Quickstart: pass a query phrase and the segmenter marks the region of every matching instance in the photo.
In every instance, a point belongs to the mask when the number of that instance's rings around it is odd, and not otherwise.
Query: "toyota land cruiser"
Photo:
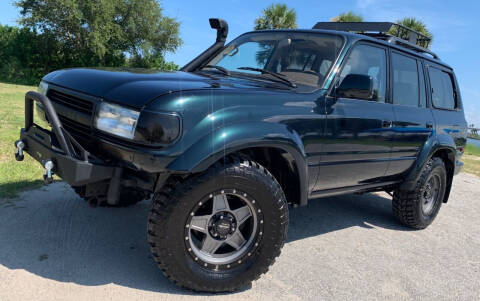
[[[228,29],[227,23],[220,19],[210,19],[210,26],[218,31],[216,42],[178,72],[163,73],[155,71],[127,70],[70,69],[52,72],[44,77],[37,92],[27,92],[25,100],[25,125],[15,143],[17,160],[22,160],[25,151],[45,167],[44,180],[49,183],[55,173],[92,205],[127,206],[152,197],[148,220],[148,239],[154,259],[167,277],[182,287],[209,292],[231,291],[243,287],[266,272],[279,254],[286,237],[288,222],[288,205],[303,206],[311,199],[340,194],[385,191],[392,195],[393,215],[404,225],[417,229],[425,228],[435,219],[442,204],[447,202],[452,184],[452,178],[462,167],[461,158],[466,142],[466,124],[458,85],[452,69],[427,48],[430,41],[426,36],[394,23],[317,23],[312,30],[270,30],[245,33],[225,45]],[[395,25],[400,36],[386,34]],[[43,120],[44,126],[34,123],[34,116]]]

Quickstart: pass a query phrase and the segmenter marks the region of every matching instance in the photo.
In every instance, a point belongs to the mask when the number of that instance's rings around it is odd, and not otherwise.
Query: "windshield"
[[[261,32],[244,35],[234,40],[230,43],[216,56],[207,65],[215,65],[226,69],[233,72],[241,72],[254,74],[258,74],[258,71],[248,70],[239,70],[240,67],[248,67],[262,69],[280,74],[286,76],[289,80],[301,85],[314,86],[318,86],[322,84],[331,67],[342,47],[343,43],[343,39],[339,36],[316,33],[288,32]]]

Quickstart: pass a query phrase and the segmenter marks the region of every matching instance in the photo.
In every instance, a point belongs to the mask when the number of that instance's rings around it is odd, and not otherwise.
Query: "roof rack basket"
[[[422,53],[426,53],[432,56],[436,59],[439,57],[434,53],[427,49],[431,41],[431,38],[419,32],[399,24],[391,22],[317,22],[313,28],[314,29],[320,29],[353,32],[384,40],[390,43],[399,45],[414,51]]]

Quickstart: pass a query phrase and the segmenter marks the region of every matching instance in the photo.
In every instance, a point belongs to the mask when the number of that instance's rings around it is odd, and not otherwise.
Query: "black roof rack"
[[[313,28],[314,29],[321,29],[341,31],[354,32],[358,33],[386,41],[393,44],[396,44],[414,51],[422,53],[426,53],[432,56],[436,59],[439,57],[434,53],[427,49],[431,41],[431,38],[419,32],[399,24],[391,22],[317,22]],[[388,33],[393,27],[395,35]]]

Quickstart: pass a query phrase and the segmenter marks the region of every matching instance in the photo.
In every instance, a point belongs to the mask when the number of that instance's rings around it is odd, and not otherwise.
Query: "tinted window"
[[[417,64],[416,60],[396,53],[392,53],[393,86],[393,103],[395,104],[418,107],[419,103],[419,84]]]
[[[275,46],[276,41],[262,41],[261,43],[257,42],[247,42],[231,48],[229,53],[225,54],[222,58],[217,64],[217,65],[233,71],[239,71],[235,68],[245,66],[263,69]],[[243,72],[252,73],[259,73],[254,71],[243,70]]]
[[[427,70],[429,70],[430,81],[432,92],[432,101],[434,106],[438,108],[449,109],[455,109],[455,98],[452,80],[451,76],[446,72],[440,70],[436,68],[431,67]]]
[[[425,79],[425,75],[424,75],[422,63],[419,61],[417,61],[418,71],[419,75],[420,93],[420,107],[425,108],[426,108],[426,96]]]
[[[340,75],[340,82],[349,74],[359,74],[371,76],[373,80],[374,96],[371,100],[381,102],[385,102],[386,88],[386,53],[384,49],[366,45],[360,45],[355,47],[349,56]]]
[[[239,70],[238,67],[251,67],[263,69],[280,73],[286,76],[297,84],[315,87],[322,83],[330,70],[343,45],[343,39],[338,36],[320,34],[277,32],[259,32],[241,36],[230,43],[217,55],[207,64],[212,65],[217,65],[234,72],[238,72],[256,74],[260,73],[256,71]]]

